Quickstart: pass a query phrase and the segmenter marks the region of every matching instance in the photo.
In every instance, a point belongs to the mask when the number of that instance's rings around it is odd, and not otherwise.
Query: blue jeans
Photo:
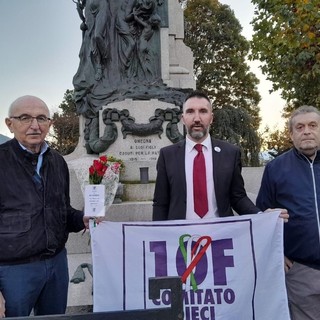
[[[69,281],[68,268],[66,249],[63,249],[59,254],[54,257],[42,261],[38,261],[24,264],[0,266],[0,289],[6,301],[6,317],[10,317],[29,316],[33,308],[35,315],[61,314],[65,313],[67,302],[68,285]]]

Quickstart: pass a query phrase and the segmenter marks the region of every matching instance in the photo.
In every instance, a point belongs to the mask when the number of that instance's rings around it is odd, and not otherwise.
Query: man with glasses
[[[88,218],[84,218],[82,212],[71,207],[69,195],[69,173],[67,165],[62,156],[48,146],[45,140],[51,125],[48,106],[40,99],[33,96],[24,96],[15,100],[10,106],[8,116],[5,120],[7,126],[14,135],[13,139],[0,146],[0,286],[1,300],[6,303],[2,308],[5,312],[6,317],[28,316],[33,309],[35,315],[62,314],[66,309],[69,278],[65,245],[69,232],[77,232],[88,226]]]

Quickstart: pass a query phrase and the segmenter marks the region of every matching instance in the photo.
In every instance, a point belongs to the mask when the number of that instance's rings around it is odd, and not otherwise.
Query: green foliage
[[[263,62],[262,71],[273,84],[273,90],[281,89],[283,98],[289,103],[286,112],[303,104],[312,105],[320,108],[320,6],[319,1],[309,0],[251,0],[256,5],[255,16],[252,22],[254,29],[254,33],[252,41],[252,52],[251,59],[256,59]]]
[[[197,83],[197,89],[207,92],[212,101],[216,120],[212,128],[211,134],[219,138],[228,140],[233,143],[239,144],[243,151],[245,165],[258,165],[258,154],[260,147],[260,140],[257,133],[260,124],[259,109],[258,104],[261,98],[257,89],[258,79],[249,69],[246,60],[249,50],[249,43],[241,34],[242,27],[229,6],[220,4],[217,0],[188,0],[184,11],[185,21],[185,43],[193,50],[194,60],[194,72]]]
[[[288,150],[292,148],[293,145],[291,140],[289,131],[287,126],[282,130],[277,129],[273,131],[271,131],[269,127],[266,127],[263,134],[262,133],[263,139],[263,148],[266,150],[274,150],[273,156],[279,155]]]
[[[242,151],[242,161],[244,165],[258,166],[259,165],[260,139],[256,129],[251,124],[252,118],[244,108],[240,107],[235,109],[234,107],[226,107],[219,109],[214,109],[215,119],[214,124],[211,130],[211,134],[219,139],[226,140],[241,147]]]
[[[64,95],[63,101],[59,106],[60,112],[55,112],[53,115],[53,130],[52,137],[51,146],[61,153],[62,155],[66,155],[70,153],[74,150],[77,145],[79,137],[79,118],[76,112],[76,106],[74,102],[72,90],[67,90]]]

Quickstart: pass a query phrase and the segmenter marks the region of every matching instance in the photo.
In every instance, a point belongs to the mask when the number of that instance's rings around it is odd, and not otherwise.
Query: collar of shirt
[[[191,140],[190,138],[186,137],[186,151],[189,152],[195,151],[194,146],[198,143]],[[211,142],[211,137],[208,135],[205,140],[201,143],[205,148],[204,149],[208,151],[210,151],[212,149]]]
[[[38,160],[36,170],[40,177],[40,170],[42,165],[43,159],[43,155],[47,150],[49,146],[48,145],[45,141],[44,141],[41,147],[40,153],[38,157]],[[23,150],[24,150],[32,154],[33,154],[32,152],[25,147],[19,142],[19,144]]]

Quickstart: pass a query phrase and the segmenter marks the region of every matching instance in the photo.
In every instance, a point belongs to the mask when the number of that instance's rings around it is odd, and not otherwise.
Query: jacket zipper
[[[312,175],[313,186],[315,201],[315,205],[317,221],[318,230],[319,242],[320,244],[320,225],[319,214],[317,194],[315,179],[313,164],[313,159],[312,162],[308,162],[310,163],[310,167]]]

